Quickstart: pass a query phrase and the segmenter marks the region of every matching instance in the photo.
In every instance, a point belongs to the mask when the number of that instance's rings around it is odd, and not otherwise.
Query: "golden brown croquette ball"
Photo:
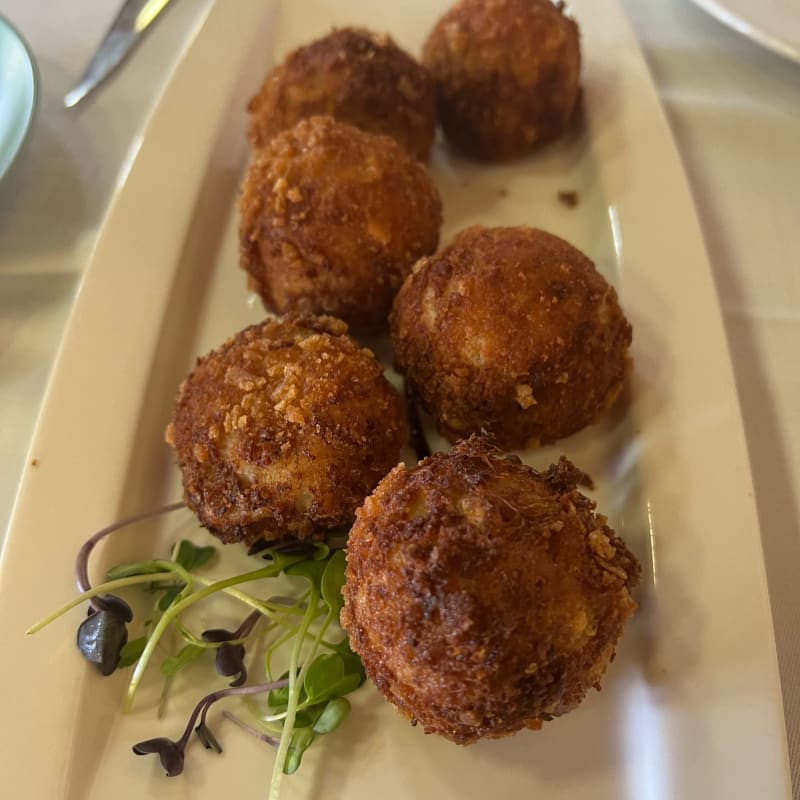
[[[261,88],[248,105],[250,117],[248,136],[254,148],[262,148],[278,133],[292,126],[301,119],[316,115],[329,115],[369,132],[391,136],[419,160],[427,161],[436,128],[436,105],[434,84],[426,69],[396,45],[388,35],[355,28],[333,30],[326,36],[290,53],[282,63],[270,72]]]
[[[240,238],[241,265],[249,274],[253,288],[260,294],[267,309],[282,313],[289,311],[333,314],[360,328],[385,325],[394,295],[417,258],[436,250],[442,217],[440,197],[425,168],[390,138],[371,134],[329,117],[313,117],[278,135],[260,152],[250,166],[242,188]]]
[[[352,522],[354,511],[383,475],[396,464],[407,435],[402,400],[385,378],[381,366],[369,350],[360,348],[346,333],[346,324],[333,318],[290,315],[248,327],[199,360],[180,388],[173,418],[166,431],[166,440],[174,448],[183,478],[185,500],[207,528],[225,543],[313,536]]]
[[[442,433],[453,440],[484,429],[494,434],[503,448],[519,448],[552,442],[573,433],[594,421],[617,397],[628,369],[631,328],[619,305],[616,293],[582,252],[552,234],[526,227],[488,228],[476,226],[459,233],[447,248],[419,262],[397,295],[392,316],[392,339],[397,366],[405,375],[412,394],[435,419]]]
[[[561,4],[554,4],[547,0],[461,0],[439,20],[424,45],[422,61],[436,80],[439,117],[448,140],[467,155],[483,160],[504,161],[524,156],[538,146],[559,136],[570,122],[579,97],[580,54],[578,26],[564,14]]]
[[[342,622],[371,679],[402,714],[425,729],[461,744],[502,736],[533,727],[576,708],[590,688],[596,688],[615,654],[615,646],[636,606],[630,594],[641,574],[638,562],[576,486],[587,478],[564,459],[541,474],[493,447],[485,438],[473,437],[457,445],[450,454],[434,454],[412,470],[400,465],[385,477],[359,510],[349,537]]]

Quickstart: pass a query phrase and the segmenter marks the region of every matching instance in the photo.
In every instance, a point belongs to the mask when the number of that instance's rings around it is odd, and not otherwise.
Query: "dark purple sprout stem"
[[[256,609],[245,619],[235,631],[231,631],[224,629],[210,629],[203,632],[202,637],[204,641],[220,643],[215,656],[215,664],[218,674],[228,677],[233,676],[238,676],[230,685],[235,687],[243,685],[247,678],[247,670],[244,663],[245,647],[241,641],[247,638],[262,617],[262,612]],[[241,643],[231,644],[238,641]]]
[[[88,591],[92,588],[88,576],[88,564],[90,556],[95,546],[104,538],[122,528],[153,517],[176,510],[186,505],[181,501],[167,505],[155,510],[130,516],[105,527],[94,534],[82,545],[76,557],[75,571],[78,588],[81,593]],[[101,604],[94,598],[89,601],[95,611],[101,611]]]
[[[288,679],[268,683],[220,690],[206,695],[197,703],[190,716],[182,736],[176,741],[160,738],[143,741],[134,745],[133,750],[137,755],[158,754],[162,765],[170,778],[183,772],[184,754],[193,730],[196,730],[204,745],[221,752],[221,749],[205,723],[208,710],[216,701],[234,695],[248,695],[266,692],[288,686]],[[199,717],[199,724],[195,727]]]
[[[206,695],[197,705],[194,710],[181,740],[188,740],[198,714],[200,714],[200,726],[205,726],[208,709],[224,697],[235,695],[260,694],[264,692],[270,692],[274,689],[281,689],[289,684],[289,680],[283,680],[270,683],[259,683],[254,686],[237,686],[219,690]]]
[[[223,643],[244,639],[250,634],[257,623],[263,617],[261,610],[254,610],[247,616],[237,629],[233,631],[225,629],[208,629],[202,633],[202,637],[206,642]]]
[[[222,712],[222,716],[235,724],[243,730],[260,740],[276,748],[279,746],[280,740],[249,725],[227,710]]]
[[[191,714],[185,730],[178,744],[185,747],[197,720],[200,714],[200,725],[204,725],[209,708],[218,701],[229,696],[241,696],[257,694],[270,691],[288,686],[288,680],[284,679],[267,683],[247,686],[229,688],[218,690],[207,695],[200,700]]]
[[[250,634],[255,626],[262,616],[262,612],[259,610],[254,610],[241,624],[238,629],[234,632],[233,639],[244,639]]]

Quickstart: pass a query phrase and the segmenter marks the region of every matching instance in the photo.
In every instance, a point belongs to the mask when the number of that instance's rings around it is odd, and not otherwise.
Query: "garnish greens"
[[[217,549],[180,541],[168,559],[147,560],[117,566],[109,571],[103,584],[89,586],[87,564],[89,553],[100,539],[123,526],[122,522],[94,535],[80,552],[76,568],[79,586],[86,591],[27,631],[33,634],[77,605],[88,601],[91,607],[78,632],[78,648],[106,676],[116,669],[133,667],[122,710],[130,710],[145,672],[158,656],[165,683],[165,694],[174,675],[213,649],[217,674],[234,678],[228,687],[207,693],[195,707],[180,738],[173,740],[161,737],[138,743],[132,748],[136,754],[157,754],[168,777],[183,772],[185,753],[193,728],[206,749],[222,752],[205,719],[213,703],[231,696],[266,695],[266,709],[250,703],[251,725],[226,712],[222,715],[277,750],[269,794],[270,800],[278,799],[283,774],[296,772],[308,747],[320,736],[333,732],[351,711],[347,696],[365,681],[363,666],[338,626],[345,572],[345,553],[322,543],[294,543],[269,547],[257,553],[266,563],[248,572],[215,581],[198,572],[214,555]],[[196,635],[180,619],[191,607],[222,592],[250,608],[250,613],[234,631],[214,627]],[[130,605],[113,593],[134,586],[156,595],[150,618],[143,623],[141,634],[129,641],[127,627],[134,620]],[[299,579],[300,590],[293,595],[262,598],[237,588],[242,584],[283,574]],[[257,639],[262,643],[264,682],[246,685],[248,671],[245,662],[248,647],[253,653]],[[179,649],[164,655],[169,637],[181,642]],[[289,667],[276,677],[273,662],[282,660]]]

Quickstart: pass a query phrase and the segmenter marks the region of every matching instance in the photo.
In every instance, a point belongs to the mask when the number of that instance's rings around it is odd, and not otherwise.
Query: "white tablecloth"
[[[709,250],[735,368],[750,453],[777,640],[796,799],[800,797],[800,423],[800,123],[800,66],[767,52],[706,16],[687,0],[624,0],[647,58],[687,170]],[[123,179],[145,120],[208,0],[174,1],[122,71],[99,93],[73,112],[62,108],[61,99],[90,57],[117,10],[120,0],[0,0],[0,11],[13,21],[31,43],[41,72],[42,96],[36,126],[23,154],[0,185],[0,539],[5,531],[34,425],[67,316],[115,185]]]

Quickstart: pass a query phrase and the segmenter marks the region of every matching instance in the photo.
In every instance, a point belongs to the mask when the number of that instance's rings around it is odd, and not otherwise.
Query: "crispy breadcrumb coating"
[[[180,387],[173,419],[166,430],[166,440],[174,449],[183,477],[185,500],[207,528],[224,542],[274,540],[289,536],[306,538],[352,522],[354,511],[381,478],[396,463],[407,432],[402,399],[384,377],[382,368],[370,350],[359,347],[346,333],[347,325],[333,318],[290,315],[246,328],[200,360]]]
[[[520,157],[562,134],[570,122],[579,99],[580,52],[578,27],[572,19],[564,15],[562,5],[545,0],[461,0],[439,20],[424,45],[423,62],[436,80],[439,117],[448,140],[466,154],[482,160],[505,161]]]
[[[584,254],[560,238],[533,228],[484,228],[477,225],[458,234],[449,246],[433,256],[420,260],[398,294],[392,316],[392,339],[397,366],[406,376],[408,386],[451,441],[482,429],[493,433],[503,448],[522,448],[550,442],[572,434],[598,418],[617,398],[629,366],[628,349],[633,335],[613,289]]]
[[[271,71],[261,88],[247,106],[250,117],[248,136],[254,148],[264,147],[276,134],[292,126],[301,119],[317,115],[329,115],[369,132],[391,136],[418,160],[427,161],[436,128],[436,100],[434,84],[426,69],[396,45],[389,36],[358,28],[342,28],[291,52],[281,64]]]
[[[394,295],[417,259],[436,250],[442,217],[440,196],[425,168],[390,138],[367,133],[329,117],[313,117],[276,136],[252,161],[242,188],[240,238],[241,263],[268,309],[281,313],[292,311],[334,314],[361,328],[385,325]]]
[[[430,456],[413,469],[397,466],[379,485],[360,508],[349,538],[342,622],[371,679],[402,714],[425,729],[461,744],[508,735],[524,728],[538,729],[542,723],[576,708],[590,688],[599,688],[626,621],[637,607],[630,593],[641,575],[638,562],[576,486],[587,478],[565,458],[541,474],[497,450],[486,438],[474,437],[457,445],[451,453]]]

